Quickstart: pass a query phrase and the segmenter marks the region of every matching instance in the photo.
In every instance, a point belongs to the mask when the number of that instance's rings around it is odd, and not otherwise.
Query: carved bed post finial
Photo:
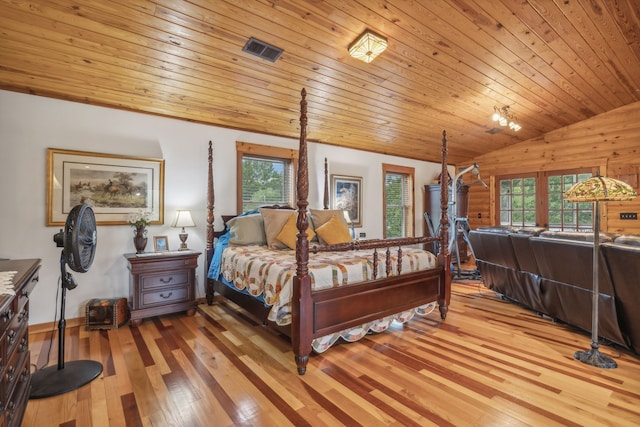
[[[208,279],[208,270],[213,254],[214,226],[213,228],[214,218],[214,195],[213,172],[212,166],[213,160],[212,141],[209,141],[208,152],[208,173],[207,192],[206,237],[205,259],[206,258],[204,279],[205,283],[205,294],[207,302],[210,306],[212,304],[214,295],[213,285],[212,281]]]
[[[439,257],[445,271],[445,282],[443,285],[443,291],[441,291],[438,303],[442,320],[446,317],[448,310],[450,290],[448,289],[451,285],[450,255],[448,250],[449,238],[448,200],[449,196],[449,183],[450,179],[447,169],[447,162],[448,151],[446,130],[443,130],[442,137],[442,157],[441,182],[441,215],[440,222],[441,226],[440,245],[440,252]]]
[[[298,236],[296,253],[299,260],[297,273],[300,277],[308,274],[307,266],[308,256],[308,241],[306,237],[306,231],[308,227],[307,211],[309,187],[308,164],[307,135],[307,113],[306,90],[303,88],[301,92],[300,111],[300,132],[297,185],[297,202],[298,210],[297,227],[299,231]]]
[[[208,152],[208,172],[207,195],[207,201],[206,232],[207,238],[206,249],[213,249],[213,235],[214,227],[213,229],[214,215],[214,193],[213,178],[212,163],[213,159],[212,150],[212,141],[209,141]]]
[[[306,231],[308,227],[307,211],[309,184],[307,150],[307,112],[306,91],[303,87],[301,92],[300,111],[300,132],[297,185],[298,209],[297,227],[298,231],[296,245],[296,273],[293,283],[292,310],[292,341],[298,373],[301,375],[305,373],[310,353],[313,336],[313,329],[311,287],[311,279],[308,272],[309,244]]]
[[[325,156],[324,163],[324,188],[323,205],[325,210],[329,209],[329,194],[328,173],[328,162],[326,157]]]

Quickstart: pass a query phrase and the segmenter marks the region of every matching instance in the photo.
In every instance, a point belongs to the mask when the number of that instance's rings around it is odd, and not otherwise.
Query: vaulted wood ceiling
[[[188,0],[51,0],[15,1],[0,0],[0,88],[252,131],[298,138],[299,91],[305,87],[309,97],[309,139],[325,143],[437,162],[442,129],[448,132],[450,162],[460,164],[478,155],[528,139],[640,99],[640,3],[636,0],[311,0]],[[387,36],[390,47],[369,65],[348,56],[347,47],[366,28]],[[241,51],[250,36],[284,49],[282,56],[273,63]],[[506,128],[495,134],[486,133],[497,125],[490,118],[494,106],[509,106],[523,129],[516,133]]]

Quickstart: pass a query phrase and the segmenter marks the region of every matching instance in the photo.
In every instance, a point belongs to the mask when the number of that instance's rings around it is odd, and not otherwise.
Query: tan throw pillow
[[[295,211],[286,209],[273,209],[261,208],[260,212],[264,220],[264,226],[267,246],[272,249],[287,249],[288,247],[277,238],[278,235],[291,215]]]
[[[253,214],[249,215],[236,217],[227,222],[227,226],[230,228],[231,236],[229,243],[235,245],[266,245],[266,239],[262,214]]]
[[[297,236],[298,232],[296,221],[297,223],[297,213],[292,213],[280,232],[277,236],[277,239],[283,243],[291,249],[296,249]],[[316,233],[312,229],[308,228],[306,232],[307,234],[307,239],[310,241],[315,237]]]
[[[331,210],[329,209],[309,209],[310,217],[310,227],[314,229],[314,230],[321,226],[330,220],[334,216],[340,220],[348,229],[349,225],[344,217],[344,211],[336,209]],[[320,237],[321,236],[317,235],[321,243],[325,243],[327,242],[322,242]]]
[[[330,245],[349,242],[352,240],[346,221],[340,221],[339,216],[333,215],[330,220],[326,222],[315,230],[321,241],[323,243]],[[341,210],[339,214],[343,214]]]

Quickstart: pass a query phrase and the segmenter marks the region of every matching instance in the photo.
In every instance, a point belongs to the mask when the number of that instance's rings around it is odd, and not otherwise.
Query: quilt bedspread
[[[223,278],[237,289],[248,293],[255,297],[262,297],[266,305],[270,306],[269,320],[281,325],[291,324],[291,303],[293,279],[296,267],[294,251],[271,250],[265,246],[237,246],[229,245],[222,254],[220,272]],[[313,290],[317,290],[370,280],[373,278],[373,249],[344,252],[325,252],[309,255],[308,268]],[[416,313],[423,314],[433,308],[421,307],[345,331],[315,340],[313,345],[315,352],[321,352],[327,349],[340,337],[348,341],[355,341],[370,331],[379,332],[389,327],[394,320],[407,321]],[[433,254],[424,250],[407,247],[402,249],[402,274],[436,267],[437,261]],[[378,278],[386,277],[384,253],[378,252]],[[397,255],[392,255],[392,270],[397,272]]]

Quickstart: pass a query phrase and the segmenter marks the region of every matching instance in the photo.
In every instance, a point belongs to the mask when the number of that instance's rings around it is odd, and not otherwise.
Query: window
[[[405,237],[409,237],[414,235],[414,204],[413,200],[414,188],[414,169],[406,167],[383,164],[383,175],[384,179],[383,188],[383,202],[384,222],[385,226],[384,233],[384,238]]]
[[[274,204],[295,206],[294,196],[295,192],[294,185],[298,154],[297,150],[293,150],[247,143],[237,142],[237,185],[238,193],[237,198],[238,212],[245,212],[261,206]]]
[[[598,169],[583,168],[574,170],[542,172],[527,174],[495,177],[498,183],[499,193],[496,210],[500,225],[520,227],[541,226],[556,231],[592,231],[593,217],[592,203],[574,203],[565,201],[562,194],[575,183],[592,176]]]
[[[548,229],[556,231],[580,231],[589,232],[593,231],[593,205],[591,202],[581,203],[575,203],[564,200],[563,193],[569,189],[575,183],[591,177],[592,173],[568,173],[564,174],[548,176],[547,182],[548,204]]]
[[[521,226],[535,226],[536,222],[536,177],[516,177],[514,178],[505,178],[499,180],[500,220],[500,225]]]

